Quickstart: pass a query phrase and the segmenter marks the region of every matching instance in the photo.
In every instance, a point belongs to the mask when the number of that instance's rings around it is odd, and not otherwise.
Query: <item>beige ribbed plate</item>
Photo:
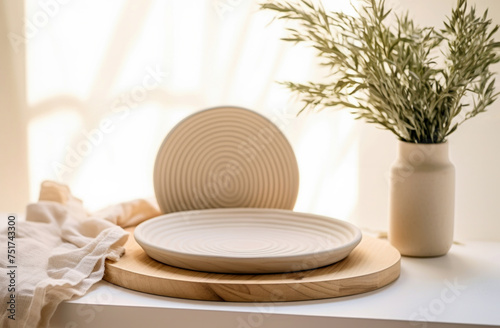
[[[261,115],[246,109],[234,107],[218,107],[196,113],[188,117],[175,126],[165,139],[158,152],[154,170],[154,184],[156,197],[163,213],[212,208],[230,208],[241,207],[293,209],[297,197],[299,182],[298,166],[292,148],[286,138],[273,123]]]
[[[327,217],[278,209],[226,208],[172,213],[148,220],[140,224],[135,231],[135,239],[150,257],[169,265],[192,270],[223,273],[278,273],[313,269],[334,263],[343,259],[357,246],[361,239],[361,233],[359,229],[347,222]]]

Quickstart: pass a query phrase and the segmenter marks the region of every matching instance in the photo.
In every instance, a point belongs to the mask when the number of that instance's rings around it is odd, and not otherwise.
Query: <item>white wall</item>
[[[479,239],[500,241],[500,99],[485,112],[465,123],[449,137],[450,147],[450,157],[456,168],[456,217],[455,234],[456,240]],[[388,195],[389,191],[388,174],[389,167],[396,156],[396,138],[387,131],[380,130],[366,124],[361,124],[359,185],[359,202],[356,209],[355,217],[359,225],[377,230],[388,230]],[[398,10],[409,10],[411,16],[422,25],[441,27],[445,16],[449,14],[456,2],[452,0],[390,0]],[[475,3],[480,14],[489,7],[489,16],[495,24],[500,24],[500,0],[469,0],[469,4]],[[500,91],[500,75],[496,83],[497,91]],[[495,71],[500,72],[500,65],[496,64]],[[500,40],[500,33],[496,34],[496,41]]]

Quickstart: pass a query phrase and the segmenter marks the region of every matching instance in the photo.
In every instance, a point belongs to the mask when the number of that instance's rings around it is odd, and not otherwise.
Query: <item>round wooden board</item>
[[[278,274],[238,275],[210,273],[186,270],[165,265],[150,258],[136,242],[133,236],[133,228],[129,228],[130,235],[126,247],[126,254],[117,262],[106,261],[104,280],[117,285],[134,290],[158,295],[199,300],[243,302],[270,302],[308,300],[330,298],[363,293],[380,288],[396,280],[400,273],[400,253],[386,241],[370,237],[364,236],[361,242],[346,259],[332,265],[312,270]]]

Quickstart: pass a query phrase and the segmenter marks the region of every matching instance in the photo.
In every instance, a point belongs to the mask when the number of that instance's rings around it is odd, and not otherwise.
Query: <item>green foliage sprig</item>
[[[302,43],[315,48],[330,74],[326,83],[305,83],[283,82],[286,86],[299,95],[304,104],[304,108],[320,109],[341,106],[350,108],[356,116],[393,132],[400,140],[417,143],[441,143],[464,122],[482,112],[495,101],[499,94],[494,92],[495,76],[490,70],[491,65],[500,61],[500,42],[495,42],[493,36],[500,26],[492,24],[486,13],[478,17],[474,6],[468,8],[466,0],[459,0],[441,30],[430,27],[418,27],[407,14],[395,15],[395,23],[391,25],[387,22],[392,10],[385,9],[385,0],[362,0],[362,5],[353,16],[340,12],[327,12],[321,4],[315,4],[309,0],[301,0],[297,3],[270,1],[261,4],[261,9],[273,10],[277,18],[297,23],[287,29],[290,35],[282,40],[297,43]],[[444,64],[440,68],[436,61],[441,49]]]

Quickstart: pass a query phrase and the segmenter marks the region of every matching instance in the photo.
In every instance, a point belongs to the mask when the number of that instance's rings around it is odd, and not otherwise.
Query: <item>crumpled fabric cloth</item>
[[[0,263],[7,272],[0,276],[0,295],[2,295],[1,327],[48,327],[49,322],[57,307],[62,301],[85,294],[92,285],[101,280],[104,274],[105,259],[116,261],[123,255],[128,233],[122,228],[135,225],[149,218],[160,215],[157,205],[152,201],[140,199],[115,205],[91,214],[85,210],[81,201],[73,196],[67,186],[46,180],[41,187],[39,202],[27,206],[26,221],[16,221],[15,252],[15,269],[8,269],[7,251],[0,256]],[[7,219],[0,228],[3,246],[7,244]],[[11,294],[15,294],[15,320],[10,319],[14,311],[8,311]],[[15,270],[14,281],[15,293],[9,292],[7,286],[13,282],[8,270]]]

